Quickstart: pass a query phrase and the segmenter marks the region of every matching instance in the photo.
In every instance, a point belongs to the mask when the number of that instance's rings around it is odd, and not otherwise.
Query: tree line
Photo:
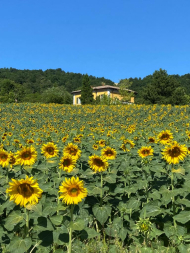
[[[72,104],[72,98],[71,91],[82,89],[83,94],[82,97],[83,104],[85,104],[85,94],[88,94],[88,98],[92,98],[89,95],[89,91],[85,91],[85,87],[84,83],[87,82],[89,86],[112,85],[111,86],[117,85],[114,82],[103,77],[99,78],[78,73],[66,72],[59,68],[57,69],[48,69],[44,71],[40,70],[20,70],[13,68],[0,68],[0,103],[23,102],[38,102],[49,103]],[[118,84],[121,90],[121,94],[124,100],[126,100],[128,96],[125,91],[125,89],[130,89],[136,91],[135,100],[136,104],[174,104],[179,105],[188,104],[190,101],[190,74],[186,74],[181,76],[177,75],[168,75],[166,70],[160,69],[154,72],[154,73],[143,78],[136,78],[122,79]],[[102,101],[90,99],[87,103],[95,103],[110,104],[114,101],[110,101],[109,98],[104,97]],[[92,92],[91,88],[90,92]]]

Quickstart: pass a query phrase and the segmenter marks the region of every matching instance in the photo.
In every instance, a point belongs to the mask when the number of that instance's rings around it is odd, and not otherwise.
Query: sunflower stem
[[[26,206],[25,208],[26,220],[25,233],[25,237],[28,237],[29,227],[29,210],[27,210]]]
[[[101,189],[100,202],[100,206],[102,206],[103,198],[103,177],[101,172]]]
[[[73,216],[74,206],[72,203],[70,211],[71,216],[70,223],[69,238],[69,242],[68,253],[71,253],[72,245],[72,228]]]
[[[172,196],[172,202],[173,212],[173,216],[174,216],[176,212],[175,207],[175,196]],[[172,172],[171,177],[171,183],[172,193],[174,189],[174,174],[172,171],[171,174]],[[176,226],[176,222],[174,218],[173,220],[175,228]]]

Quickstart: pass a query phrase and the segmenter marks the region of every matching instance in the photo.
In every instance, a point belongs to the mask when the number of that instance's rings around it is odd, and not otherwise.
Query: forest
[[[82,83],[84,76],[83,74],[70,72],[66,72],[60,68],[56,69],[38,70],[21,70],[14,68],[0,68],[0,103],[23,102],[36,102],[49,103],[72,104],[72,97],[71,92],[78,89],[81,89]],[[154,101],[148,101],[146,97],[145,92],[147,88],[152,83],[154,78],[154,74],[147,76],[143,78],[128,78],[131,84],[130,89],[136,91],[137,93],[135,100],[135,103],[139,104],[143,103],[148,104],[154,103]],[[186,95],[190,97],[190,73],[181,76],[179,75],[168,75],[166,71],[163,71],[162,76],[168,77],[175,81],[178,85],[178,86],[182,87]],[[90,75],[89,77],[91,86],[110,85],[117,85],[112,81],[103,77],[97,77]]]

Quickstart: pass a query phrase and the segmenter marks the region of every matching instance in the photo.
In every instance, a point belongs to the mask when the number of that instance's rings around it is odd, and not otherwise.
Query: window
[[[81,101],[79,96],[77,99],[77,104],[81,104]]]

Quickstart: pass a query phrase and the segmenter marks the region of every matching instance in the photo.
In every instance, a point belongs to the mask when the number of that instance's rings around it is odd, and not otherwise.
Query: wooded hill
[[[55,69],[48,69],[44,71],[40,70],[20,70],[13,68],[0,68],[0,102],[41,102],[68,103],[72,103],[72,97],[70,92],[74,90],[81,89],[83,79],[84,75],[79,73],[65,72],[61,68]],[[154,75],[149,75],[144,78],[129,78],[129,81],[132,82],[132,86],[130,88],[138,93],[135,100],[135,103],[143,103],[142,95],[143,91],[152,81]],[[177,75],[172,75],[180,84],[184,88],[187,95],[190,95],[190,74],[186,74],[181,76]],[[105,77],[98,78],[91,75],[89,77],[92,86],[99,86],[103,84],[108,85],[115,85],[113,81],[103,78]]]

